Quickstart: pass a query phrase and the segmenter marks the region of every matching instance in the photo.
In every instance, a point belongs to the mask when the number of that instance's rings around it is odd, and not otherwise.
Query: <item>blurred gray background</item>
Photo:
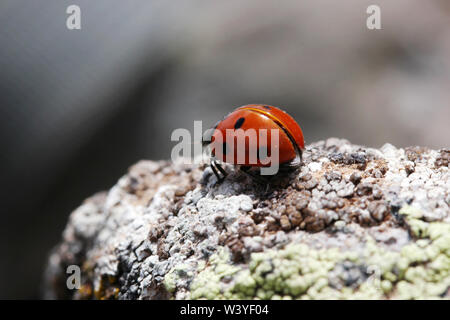
[[[450,127],[450,2],[413,0],[387,1],[348,0],[344,1],[279,1],[257,0],[202,1],[98,0],[49,1],[3,0],[0,4],[0,145],[1,210],[0,235],[0,298],[38,298],[42,273],[49,250],[58,242],[69,214],[82,200],[95,192],[110,188],[131,164],[141,159],[169,159],[171,147],[170,134],[177,127],[192,129],[194,120],[203,120],[205,126],[212,125],[235,107],[250,103],[272,104],[288,111],[302,125],[307,143],[333,136],[344,137],[355,143],[377,147],[389,142],[397,146],[422,145],[436,148],[449,147]],[[381,6],[382,30],[366,29],[366,9],[371,3]],[[66,9],[71,3],[81,6],[81,30],[67,30],[66,25]]]

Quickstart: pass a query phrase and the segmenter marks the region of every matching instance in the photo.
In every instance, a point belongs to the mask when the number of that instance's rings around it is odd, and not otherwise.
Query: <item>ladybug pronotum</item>
[[[284,172],[297,169],[301,164],[301,158],[304,147],[304,140],[302,130],[295,120],[285,112],[278,108],[269,105],[253,104],[249,104],[238,108],[229,114],[215,125],[209,139],[203,140],[203,145],[214,145],[211,154],[211,167],[218,180],[221,181],[225,178],[227,174],[218,161],[230,163],[238,167],[238,169],[248,174],[257,180],[265,180],[260,178],[260,175],[254,173],[255,169],[257,170],[269,165],[260,158],[260,154],[264,154],[268,157],[272,156],[271,151],[276,150],[278,157],[278,167]],[[245,145],[240,144],[244,149],[244,156],[239,158],[238,141],[237,136],[231,137],[235,141],[230,141],[230,136],[227,136],[227,132],[237,132],[238,128],[243,130],[239,132],[247,132],[252,129],[256,134],[256,139],[245,138]],[[274,129],[278,134],[278,143],[275,147],[271,145],[271,133]],[[259,132],[266,131],[266,139],[262,139]],[[256,162],[251,152],[256,150]],[[230,150],[230,144],[235,147]],[[230,157],[230,151],[233,151]]]

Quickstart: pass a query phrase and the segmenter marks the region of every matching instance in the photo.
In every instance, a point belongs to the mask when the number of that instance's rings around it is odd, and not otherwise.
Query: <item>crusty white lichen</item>
[[[140,161],[110,190],[89,199],[72,213],[61,242],[51,254],[46,274],[46,298],[199,299],[257,298],[262,299],[399,299],[450,298],[450,190],[449,151],[415,147],[400,149],[388,144],[378,150],[354,145],[345,140],[333,138],[307,146],[300,171],[291,176],[273,180],[270,187],[261,186],[228,166],[229,176],[220,185],[207,165],[199,162],[192,165],[166,162]],[[82,288],[74,292],[65,288],[65,268],[74,263],[82,268]]]

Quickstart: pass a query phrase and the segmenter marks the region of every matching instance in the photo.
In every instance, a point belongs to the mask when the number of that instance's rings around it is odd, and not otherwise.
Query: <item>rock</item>
[[[390,299],[450,298],[450,227],[448,150],[431,150],[423,148],[398,149],[388,143],[379,150],[353,145],[346,140],[333,138],[308,145],[303,155],[304,164],[287,185],[273,180],[269,187],[262,186],[228,167],[229,175],[220,185],[205,163],[197,162],[189,166],[180,163],[142,161],[132,167],[111,190],[88,199],[71,214],[61,242],[51,253],[45,275],[45,298],[100,299],[268,299],[272,298],[349,299],[361,298]],[[69,290],[66,285],[68,275],[66,271],[71,264],[81,268],[81,289]]]

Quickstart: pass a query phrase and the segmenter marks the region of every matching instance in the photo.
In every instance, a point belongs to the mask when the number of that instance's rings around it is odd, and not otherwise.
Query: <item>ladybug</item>
[[[262,181],[261,168],[274,164],[266,162],[270,158],[278,159],[277,165],[282,172],[289,172],[300,167],[302,153],[304,149],[304,140],[302,130],[296,121],[289,115],[280,109],[270,105],[254,104],[249,104],[237,108],[216,124],[213,129],[209,129],[209,136],[201,142],[205,146],[212,146],[210,165],[219,182],[223,181],[227,174],[218,161],[230,163],[234,165],[257,180]],[[254,135],[247,135],[239,142],[237,135],[232,136],[226,134],[238,132],[239,128],[241,133],[253,131]],[[278,142],[276,146],[271,145],[273,129],[278,133]],[[243,149],[243,155],[239,156],[239,144]],[[270,152],[274,150],[278,153],[276,158]],[[255,174],[254,170],[260,170],[259,174]],[[253,150],[256,155],[252,157]],[[262,130],[266,132],[264,136]]]

